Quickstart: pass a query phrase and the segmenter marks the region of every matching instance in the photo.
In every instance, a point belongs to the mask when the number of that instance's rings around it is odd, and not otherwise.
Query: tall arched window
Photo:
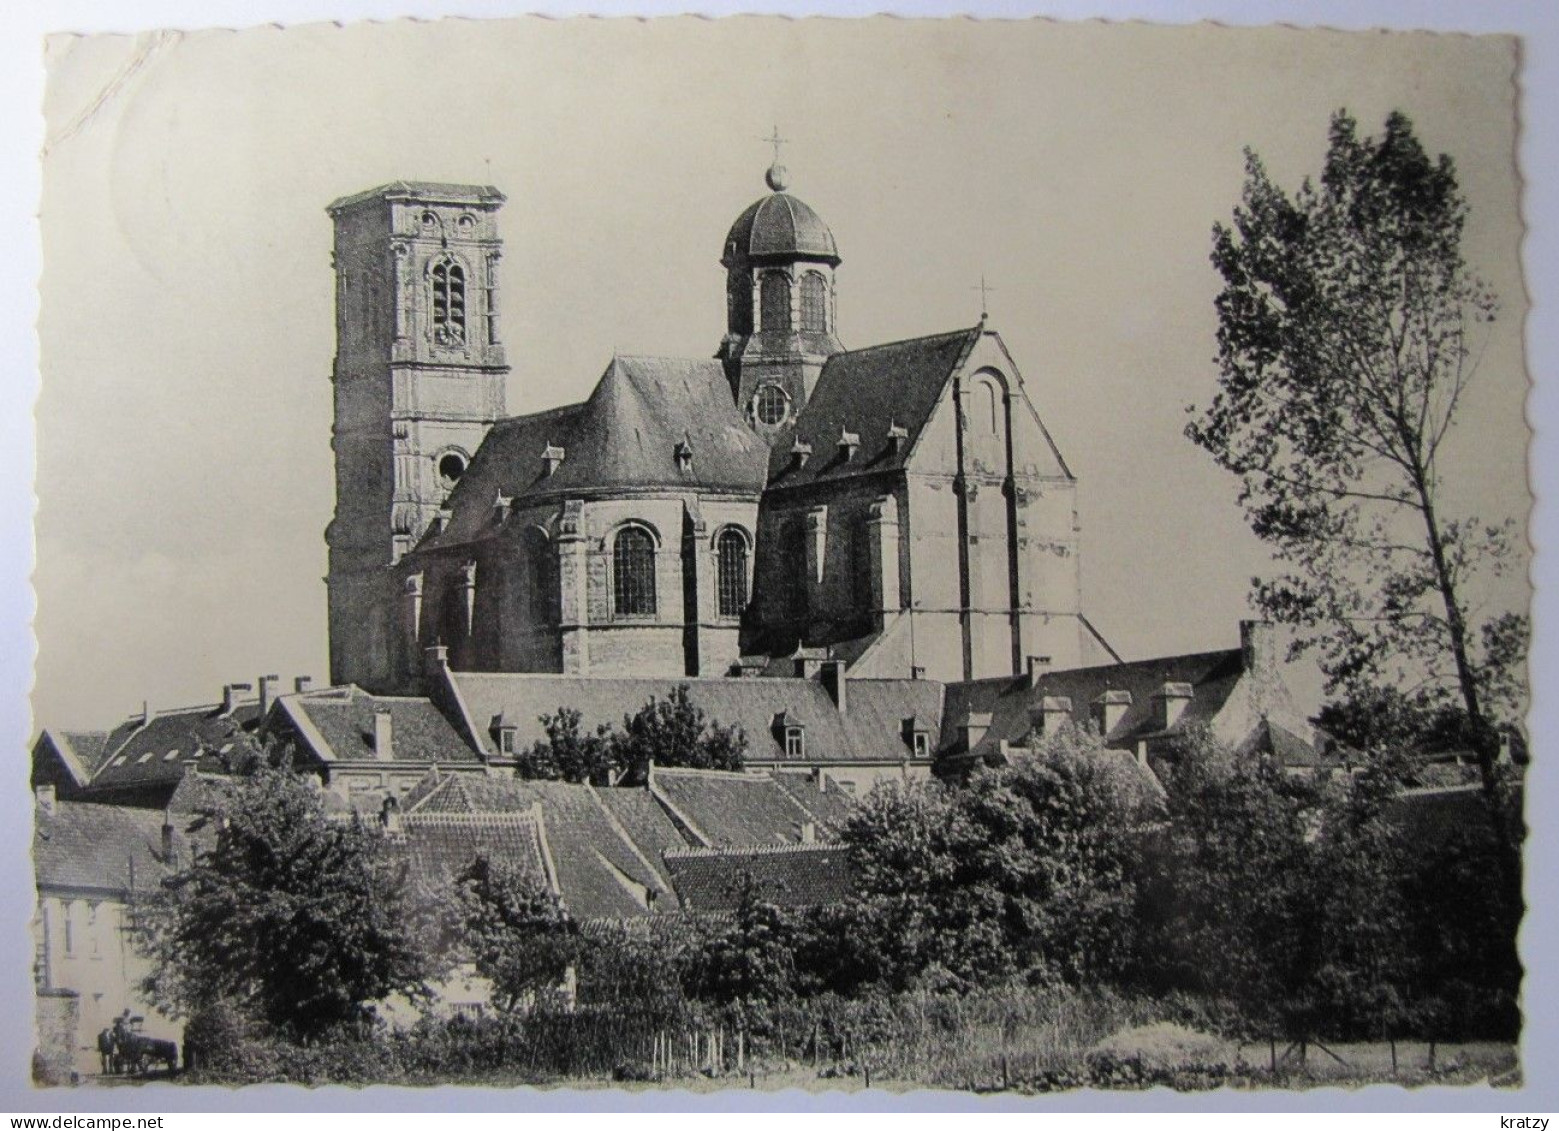
[[[801,283],[801,331],[812,333],[822,333],[826,331],[827,309],[827,295],[826,284],[821,274],[817,272],[808,272],[803,277]]]
[[[788,278],[781,272],[771,272],[763,276],[760,289],[761,329],[765,331],[788,331],[791,326],[790,287]]]
[[[752,296],[749,282],[739,272],[732,272],[728,281],[729,327],[733,333],[744,334],[752,332]]]
[[[522,539],[527,612],[531,628],[555,625],[560,618],[559,612],[560,598],[558,589],[556,559],[549,539],[544,531],[532,526],[526,530]]]
[[[653,616],[657,610],[655,567],[655,545],[652,537],[644,528],[630,526],[623,529],[617,534],[613,547],[613,585],[614,613],[619,616]]]
[[[748,598],[747,583],[748,552],[746,538],[737,530],[729,528],[721,532],[717,540],[717,559],[718,615],[722,617],[739,617],[746,606]]]
[[[432,319],[435,338],[443,344],[456,344],[465,341],[466,314],[465,273],[461,265],[446,258],[436,262],[432,269]]]
[[[974,425],[981,430],[996,433],[1000,433],[1000,418],[1001,400],[1000,393],[995,383],[988,379],[977,380],[975,386]]]

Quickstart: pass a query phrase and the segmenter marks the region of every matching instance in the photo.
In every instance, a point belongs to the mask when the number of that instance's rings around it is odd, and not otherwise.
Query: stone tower
[[[501,245],[495,219],[505,196],[490,186],[397,182],[335,201],[327,210],[334,221],[337,346],[333,376],[336,507],[327,532],[331,680],[376,688],[393,678],[388,661],[396,604],[388,570],[425,533],[493,423],[504,415],[507,366],[499,326],[498,273]]]
[[[780,431],[793,422],[811,394],[826,358],[843,350],[836,335],[835,269],[841,261],[830,229],[807,204],[783,191],[788,187],[788,171],[776,162],[765,175],[771,194],[753,203],[739,216],[728,233],[721,262],[727,271],[728,328],[716,356],[723,364],[738,408],[771,444]]]

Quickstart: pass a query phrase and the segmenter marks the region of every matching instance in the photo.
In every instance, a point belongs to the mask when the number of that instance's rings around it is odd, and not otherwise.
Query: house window
[[[63,952],[66,957],[74,956],[75,950],[74,910],[75,906],[74,901],[62,902]]]
[[[747,567],[748,555],[746,538],[736,529],[727,529],[719,535],[717,543],[718,567],[718,612],[721,617],[739,617],[747,603]]]
[[[432,267],[432,316],[435,340],[442,345],[459,345],[465,341],[466,315],[465,273],[463,267],[450,259],[440,259]]]
[[[498,742],[500,755],[511,756],[515,753],[516,727],[503,727],[498,730]]]
[[[788,278],[783,273],[773,272],[763,276],[760,291],[761,329],[765,331],[788,331],[791,327],[790,287]]]
[[[619,616],[652,616],[657,612],[654,541],[647,531],[638,527],[627,527],[618,533],[613,546],[613,593],[615,614]]]
[[[914,732],[913,737],[913,751],[916,758],[926,758],[930,757],[929,735],[924,732]]]
[[[785,732],[785,753],[787,758],[800,759],[805,758],[805,747],[804,730],[800,727],[788,727]]]
[[[827,299],[826,284],[822,276],[816,272],[809,272],[803,276],[801,283],[801,331],[811,333],[822,333],[826,331],[826,313]]]
[[[86,925],[88,932],[88,948],[91,958],[101,958],[97,926],[99,905],[95,902],[88,902],[87,907],[87,920]]]

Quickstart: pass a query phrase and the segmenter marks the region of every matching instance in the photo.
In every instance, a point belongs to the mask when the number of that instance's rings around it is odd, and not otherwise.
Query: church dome
[[[811,207],[799,199],[783,191],[788,183],[788,174],[782,166],[774,165],[765,178],[774,192],[750,205],[737,219],[727,235],[722,263],[729,267],[739,260],[762,261],[801,259],[819,260],[836,266],[840,261],[833,235],[828,227]]]

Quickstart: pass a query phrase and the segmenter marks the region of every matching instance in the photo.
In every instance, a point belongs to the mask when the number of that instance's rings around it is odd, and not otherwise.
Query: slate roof
[[[495,186],[419,181],[398,180],[337,199],[327,206],[326,211],[331,214],[358,204],[378,199],[413,198],[460,203],[502,203],[507,197]]]
[[[37,887],[70,888],[120,897],[134,890],[154,890],[179,861],[188,861],[189,841],[175,823],[173,834],[174,860],[170,861],[163,853],[163,814],[159,811],[87,802],[55,801],[52,814],[43,806],[36,806],[32,856]]]
[[[1130,748],[1141,738],[1180,732],[1193,724],[1212,720],[1224,706],[1244,672],[1241,649],[1233,649],[1042,673],[1031,687],[1027,674],[948,685],[942,721],[942,748],[949,753],[962,752],[959,728],[971,711],[991,714],[990,726],[974,752],[994,751],[1001,739],[1015,744],[1023,742],[1031,730],[1030,706],[1046,698],[1070,698],[1073,722],[1080,726],[1091,723],[1094,701],[1108,691],[1129,691],[1132,700],[1115,727],[1104,738],[1108,746]],[[1169,682],[1192,684],[1193,696],[1174,727],[1165,732],[1156,725],[1153,697]]]
[[[494,500],[501,494],[521,507],[528,501],[565,494],[581,497],[631,489],[702,490],[759,495],[765,483],[768,448],[736,410],[723,367],[716,360],[620,356],[612,359],[588,401],[536,414],[502,420],[493,426],[448,500],[451,517],[446,529],[429,533],[421,547],[451,546],[487,537],[502,529],[495,515]],[[562,462],[548,476],[542,458],[548,447],[563,449]],[[685,470],[676,458],[677,444],[686,442],[692,449],[691,467]]]
[[[854,892],[855,876],[850,849],[836,845],[793,845],[789,846],[739,849],[698,849],[667,851],[665,861],[685,910],[724,914],[737,910],[743,890],[749,882],[755,885],[760,899],[785,907],[806,907],[843,901]]]
[[[1316,727],[1314,741],[1295,734],[1280,724],[1264,717],[1236,750],[1239,755],[1247,755],[1255,753],[1272,755],[1285,768],[1321,769],[1341,767],[1352,752],[1340,746],[1323,731]]]
[[[901,715],[925,714],[934,735],[941,724],[942,685],[933,681],[849,679],[845,713],[839,712],[819,681],[799,678],[591,677],[542,674],[450,672],[473,719],[486,720],[501,714],[517,727],[516,747],[523,750],[546,735],[538,719],[565,705],[580,711],[582,728],[592,730],[602,722],[617,727],[653,697],[664,699],[679,685],[687,685],[690,700],[715,724],[741,726],[748,740],[747,762],[773,765],[787,762],[782,735],[775,735],[774,719],[785,712],[804,727],[807,763],[900,762],[911,755],[899,732]]]
[[[810,206],[788,193],[776,191],[752,204],[741,213],[728,231],[721,262],[729,267],[743,259],[756,261],[804,258],[823,261],[836,265],[841,261],[830,229]]]
[[[552,890],[544,860],[540,827],[532,812],[484,813],[425,812],[401,815],[399,831],[386,834],[391,849],[408,860],[411,883],[430,893],[449,892],[455,881],[479,856],[506,864],[539,889]]]
[[[802,842],[804,824],[818,824],[816,816],[769,775],[662,768],[656,767],[650,783],[650,791],[665,801],[674,816],[691,823],[693,833],[709,847],[723,847]]]
[[[481,760],[430,700],[422,697],[390,697],[373,695],[351,686],[281,696],[277,704],[307,748],[323,761],[377,760],[374,741],[376,714],[388,710],[391,721],[392,763],[473,763]]]
[[[116,727],[104,741],[99,768],[93,775],[90,787],[93,792],[108,792],[135,788],[166,787],[171,791],[190,768],[218,774],[226,770],[225,756],[231,753],[241,735],[253,731],[260,720],[258,702],[240,703],[231,714],[224,714],[220,705],[194,707],[156,713],[147,721],[139,714]]]
[[[972,350],[982,331],[978,327],[833,354],[824,365],[815,388],[794,425],[776,440],[769,461],[769,487],[783,488],[902,468],[953,374]],[[843,430],[858,435],[860,443],[852,459],[842,461],[838,441]],[[908,431],[896,452],[889,450],[888,430],[894,424]],[[811,456],[798,468],[791,451],[795,442],[811,445]]]
[[[107,742],[109,732],[95,731],[55,731],[54,736],[70,753],[89,776],[101,766],[108,752]]]

